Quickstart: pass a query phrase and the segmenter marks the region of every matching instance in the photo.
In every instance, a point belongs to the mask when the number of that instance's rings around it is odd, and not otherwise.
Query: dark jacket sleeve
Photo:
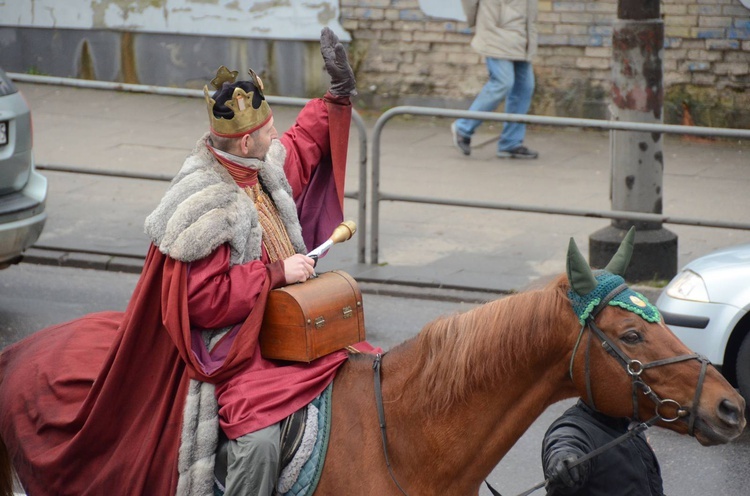
[[[545,476],[549,477],[558,461],[570,457],[580,458],[595,449],[595,443],[587,433],[579,418],[567,412],[550,426],[545,435],[542,446],[542,464]],[[592,473],[590,465],[594,460],[589,460],[580,467],[581,478],[577,487],[571,488],[557,488],[557,494],[570,494],[585,486],[588,481],[588,475]]]
[[[643,433],[624,439],[591,459],[576,466],[577,470],[575,474],[561,466],[564,474],[578,476],[578,481],[573,477],[567,478],[559,476],[560,472],[554,470],[560,461],[568,457],[575,459],[591,453],[628,432],[629,419],[608,417],[592,410],[580,401],[566,412],[549,427],[542,444],[542,460],[546,478],[557,476],[552,484],[555,495],[582,494],[593,496],[609,496],[613,494],[631,494],[657,496],[663,496],[663,487],[659,464]],[[566,487],[566,482],[576,487]]]

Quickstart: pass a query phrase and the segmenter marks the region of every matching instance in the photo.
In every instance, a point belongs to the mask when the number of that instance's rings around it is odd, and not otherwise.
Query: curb
[[[131,273],[139,274],[142,270],[145,258],[134,256],[123,256],[73,251],[68,251],[35,247],[31,247],[24,252],[21,263],[90,269]]]
[[[480,288],[443,288],[433,285],[429,285],[405,281],[396,283],[377,280],[371,277],[357,277],[357,281],[363,293],[388,296],[443,301],[473,303],[482,304],[506,296],[511,293],[496,292]],[[39,247],[32,247],[25,251],[21,263],[62,267],[77,268],[138,274],[142,271],[145,258],[137,256],[123,256]]]
[[[447,288],[428,284],[405,281],[396,282],[392,281],[385,282],[372,277],[361,277],[356,277],[362,293],[386,296],[451,302],[483,304],[512,294],[516,291],[496,291],[483,288]],[[119,272],[141,274],[145,257],[116,255],[68,250],[70,251],[40,247],[32,247],[24,252],[21,263]],[[647,297],[651,303],[655,302],[663,289],[640,285],[631,285],[631,288]]]

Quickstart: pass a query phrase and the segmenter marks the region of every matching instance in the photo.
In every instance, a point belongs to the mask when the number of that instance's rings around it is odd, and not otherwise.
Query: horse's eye
[[[637,344],[643,341],[642,335],[634,330],[629,330],[620,337],[621,341],[627,344]]]

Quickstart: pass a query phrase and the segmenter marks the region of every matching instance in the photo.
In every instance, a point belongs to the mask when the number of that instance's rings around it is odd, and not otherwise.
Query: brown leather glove
[[[349,63],[346,51],[336,35],[331,29],[324,27],[321,32],[320,42],[321,48],[321,53],[324,60],[326,69],[331,78],[331,83],[328,91],[335,96],[353,96],[357,94],[356,87],[356,83],[353,71]]]

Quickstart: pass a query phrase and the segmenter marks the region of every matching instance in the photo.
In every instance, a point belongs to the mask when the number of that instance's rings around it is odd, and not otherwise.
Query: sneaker
[[[520,145],[515,148],[510,150],[502,150],[497,152],[497,157],[502,158],[531,159],[535,159],[538,158],[538,152],[530,149],[522,145]]]
[[[470,155],[471,151],[471,139],[467,137],[461,136],[457,131],[455,122],[451,124],[451,130],[453,141],[454,146],[460,150],[466,156]]]

